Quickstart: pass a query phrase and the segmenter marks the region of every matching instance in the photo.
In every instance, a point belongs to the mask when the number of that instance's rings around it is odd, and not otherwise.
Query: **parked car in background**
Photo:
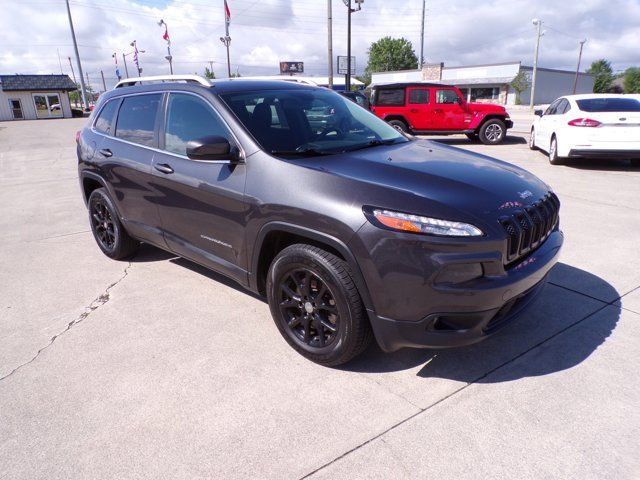
[[[550,104],[545,111],[535,110],[537,116],[531,128],[529,147],[547,152],[550,163],[556,165],[568,158],[599,158],[628,159],[635,165],[640,165],[640,101],[638,96],[610,94],[587,94],[560,97]]]
[[[504,106],[484,103],[471,103],[466,101],[457,87],[439,84],[423,83],[393,83],[395,84],[375,85],[372,89],[371,112],[399,130],[415,134],[441,135],[466,134],[469,139],[487,144],[499,144],[504,140],[508,129],[514,126]]]
[[[370,111],[370,104],[369,100],[366,95],[365,95],[360,92],[348,91],[350,92],[344,91],[340,91],[339,94],[345,97],[364,108]]]

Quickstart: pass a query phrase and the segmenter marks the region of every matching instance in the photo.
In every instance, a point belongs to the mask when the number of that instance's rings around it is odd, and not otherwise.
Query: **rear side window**
[[[453,90],[446,89],[448,90],[436,90],[436,103],[441,104],[452,104],[457,103],[459,98],[456,92]]]
[[[405,102],[405,89],[392,89],[382,90],[382,89],[377,91],[377,99],[376,104],[380,106],[403,106]]]
[[[107,135],[113,135],[113,127],[115,119],[115,115],[117,108],[118,102],[117,100],[113,100],[106,103],[95,122],[94,127],[97,131],[103,133]]]
[[[409,104],[429,104],[429,95],[430,91],[426,89],[412,89],[409,93]]]
[[[591,99],[584,99],[576,101],[580,110],[587,112],[640,112],[640,101],[628,98],[595,98]]]
[[[161,101],[161,94],[148,94],[146,95],[137,95],[124,98],[119,111],[116,128],[116,137],[135,143],[147,146],[154,146],[154,129],[158,108]]]
[[[211,106],[201,98],[187,94],[170,94],[165,131],[165,149],[169,152],[186,155],[186,145],[190,141],[213,135],[229,138],[227,130]]]

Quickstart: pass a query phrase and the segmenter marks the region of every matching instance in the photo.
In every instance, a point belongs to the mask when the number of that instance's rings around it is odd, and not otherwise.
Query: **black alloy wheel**
[[[288,327],[298,340],[312,347],[325,347],[335,341],[339,325],[339,316],[334,296],[326,283],[316,274],[307,269],[295,269],[282,276],[279,287],[280,293],[279,306]]]
[[[120,221],[112,200],[107,192],[105,188],[98,188],[91,192],[88,202],[88,207],[91,229],[98,246],[105,255],[113,259],[121,259],[130,256],[138,247],[139,243],[129,235]]]
[[[96,235],[96,238],[102,248],[106,250],[113,250],[116,242],[114,222],[112,216],[107,207],[101,199],[100,199],[93,202],[91,206],[91,217],[93,229]]]
[[[373,338],[373,333],[363,304],[353,279],[353,274],[347,262],[326,250],[307,244],[293,244],[278,253],[270,265],[266,280],[266,291],[272,316],[279,331],[288,344],[306,358],[322,365],[333,366],[344,364],[365,350]]]

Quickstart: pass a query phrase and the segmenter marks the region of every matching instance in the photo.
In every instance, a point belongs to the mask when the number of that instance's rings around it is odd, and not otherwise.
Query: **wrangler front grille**
[[[505,263],[507,266],[529,254],[540,246],[547,238],[557,225],[560,202],[555,194],[549,193],[544,198],[530,206],[514,211],[511,215],[502,217],[498,220],[508,235],[507,252]]]

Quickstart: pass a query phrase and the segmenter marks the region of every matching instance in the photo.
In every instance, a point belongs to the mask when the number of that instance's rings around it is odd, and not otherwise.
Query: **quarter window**
[[[446,89],[448,90],[436,90],[436,103],[441,104],[451,104],[458,103],[459,98],[456,92],[453,90]]]
[[[188,142],[208,136],[220,136],[228,138],[228,131],[218,116],[207,102],[196,96],[185,94],[170,94],[169,99],[165,132],[165,149],[170,152],[186,156],[186,147]]]
[[[405,89],[388,89],[386,90],[378,90],[377,95],[377,100],[376,104],[380,106],[403,106],[405,102]]]
[[[409,94],[409,104],[429,104],[429,95],[430,91],[427,89],[412,89]]]
[[[123,101],[119,111],[116,128],[116,137],[132,142],[148,146],[154,146],[154,131],[156,116],[161,99],[161,94],[148,94],[126,97]]]
[[[106,103],[106,104],[102,109],[95,123],[94,128],[99,132],[109,135],[113,134],[112,129],[114,123],[115,115],[117,108],[118,102],[117,100],[113,100]]]

